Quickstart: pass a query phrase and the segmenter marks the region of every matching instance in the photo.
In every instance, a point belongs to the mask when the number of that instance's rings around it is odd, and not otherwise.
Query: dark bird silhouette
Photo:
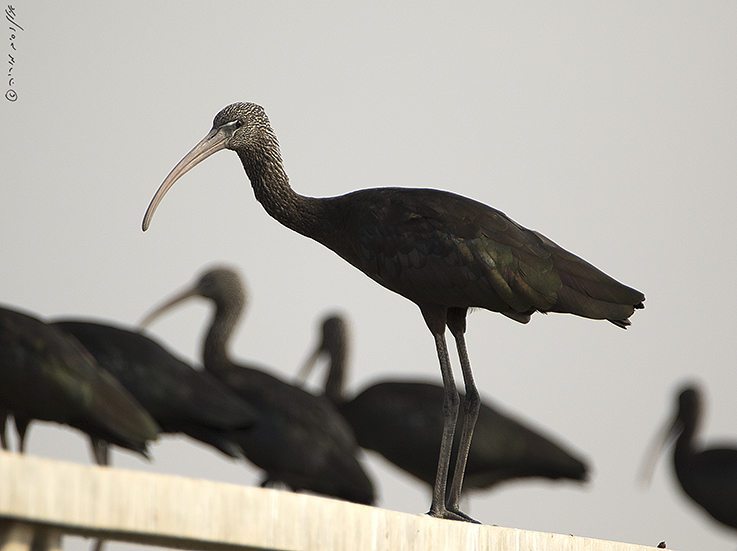
[[[305,364],[300,375],[303,380],[321,355],[327,355],[330,363],[325,383],[325,394],[338,408],[352,427],[360,446],[376,451],[399,467],[432,487],[434,485],[444,421],[442,411],[444,390],[442,386],[428,383],[405,381],[384,381],[368,387],[352,399],[345,398],[343,390],[348,351],[348,336],[347,325],[341,316],[332,315],[323,320],[321,342]],[[584,463],[551,441],[517,421],[482,403],[471,446],[464,480],[466,488],[487,489],[501,482],[517,478],[536,477],[558,479],[587,480],[587,468]],[[457,436],[453,443],[451,470],[455,464],[459,442]],[[465,398],[461,392],[461,403]]]
[[[337,197],[315,198],[298,195],[291,187],[282,162],[278,142],[262,107],[249,103],[237,103],[226,107],[215,117],[212,129],[204,139],[177,164],[154,195],[142,223],[146,230],[159,203],[170,188],[185,173],[215,152],[227,148],[238,153],[258,201],[273,218],[292,230],[318,241],[380,284],[417,304],[435,340],[444,386],[444,429],[430,516],[470,521],[458,508],[469,446],[481,400],[473,380],[464,338],[467,310],[476,307],[501,313],[519,322],[527,323],[534,311],[569,313],[592,319],[605,319],[624,329],[635,309],[643,307],[644,294],[623,285],[540,234],[520,226],[498,210],[457,194],[431,189],[386,188],[360,190]],[[466,388],[465,413],[458,459],[446,504],[446,482],[460,401],[453,376],[444,335],[446,325],[456,341]]]
[[[74,427],[89,435],[92,443],[93,455],[98,464],[105,464],[104,441],[138,452],[147,457],[147,442],[156,439],[160,428],[151,417],[120,384],[115,378],[101,368],[85,348],[71,335],[34,317],[6,308],[0,308],[0,411],[12,412],[19,438],[19,449],[23,453],[27,427],[32,420],[52,421]]]
[[[688,385],[679,393],[676,418],[665,426],[666,431],[661,433],[654,443],[653,451],[648,454],[648,463],[645,475],[649,479],[660,451],[675,439],[676,443],[673,457],[676,475],[683,490],[691,499],[703,508],[716,520],[729,527],[737,528],[737,448],[729,447],[703,449],[697,442],[697,435],[702,417],[702,402],[701,393],[696,386]]]
[[[298,387],[289,384],[252,365],[239,365],[231,362],[226,346],[246,305],[246,293],[239,274],[228,268],[215,268],[205,272],[194,286],[177,295],[152,312],[140,325],[146,325],[164,311],[188,298],[198,296],[212,300],[216,307],[212,323],[205,340],[203,352],[203,366],[211,373],[258,411],[259,419],[250,429],[239,434],[238,442],[248,459],[268,474],[262,485],[282,482],[295,491],[306,490],[364,504],[371,504],[374,500],[373,486],[356,458],[359,448],[350,428],[331,403],[323,397],[315,396]]]
[[[155,419],[164,433],[182,433],[214,447],[230,457],[237,458],[243,455],[239,446],[232,436],[231,432],[247,429],[257,420],[257,411],[207,372],[197,371],[191,366],[175,356],[157,342],[137,332],[106,324],[79,320],[62,320],[53,324],[76,337],[95,358],[100,365],[117,379]]]

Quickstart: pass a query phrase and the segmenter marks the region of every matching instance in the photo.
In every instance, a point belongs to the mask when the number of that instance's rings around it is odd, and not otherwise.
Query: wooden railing
[[[248,550],[393,551],[647,551],[655,548],[578,537],[440,520],[308,495],[173,476],[78,464],[0,452],[0,551],[55,551],[62,548],[62,535],[68,534],[176,548],[214,551],[240,549]]]

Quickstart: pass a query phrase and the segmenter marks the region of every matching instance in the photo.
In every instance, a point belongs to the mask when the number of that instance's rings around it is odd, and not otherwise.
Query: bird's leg
[[[444,334],[445,330],[445,309],[437,307],[421,307],[426,322],[434,337],[441,370],[444,389],[444,399],[443,404],[444,424],[438,465],[431,507],[427,514],[439,518],[457,520],[467,520],[464,516],[459,515],[447,510],[445,503],[446,488],[454,434],[458,415],[460,401],[453,375]]]
[[[91,437],[90,440],[93,458],[97,465],[104,466],[109,465],[109,452],[108,443],[104,440],[99,439]]]
[[[93,459],[98,466],[109,466],[109,447],[107,441],[94,437],[90,437],[91,451],[92,451]],[[106,541],[105,539],[97,539],[92,542],[90,549],[92,551],[102,551]]]
[[[2,423],[0,426],[0,447],[4,450],[8,450],[8,446],[6,434],[6,428],[8,420],[9,413],[10,412],[6,411],[0,416],[0,420]]]
[[[453,441],[458,415],[460,400],[455,384],[444,335],[442,333],[434,335],[438,355],[440,363],[444,389],[443,411],[444,417],[444,424],[440,452],[431,508],[428,514],[440,518],[450,518],[459,520],[446,509],[445,500],[447,482]]]
[[[456,342],[458,354],[460,359],[465,388],[465,398],[463,403],[464,413],[463,423],[454,474],[446,504],[447,509],[452,512],[464,517],[469,521],[476,522],[460,511],[460,500],[465,470],[473,433],[480,409],[480,398],[473,377],[466,347],[464,335],[466,327],[466,309],[454,308],[448,308],[447,324]]]
[[[19,451],[21,454],[25,453],[25,439],[27,434],[27,430],[30,423],[30,419],[24,414],[19,414],[15,411],[13,415],[16,432],[18,436],[18,443]]]
[[[109,463],[108,442],[94,437],[90,437],[90,441],[93,458],[97,465],[103,466],[107,466]],[[102,551],[105,544],[106,540],[102,539],[95,539],[90,546],[90,551]]]

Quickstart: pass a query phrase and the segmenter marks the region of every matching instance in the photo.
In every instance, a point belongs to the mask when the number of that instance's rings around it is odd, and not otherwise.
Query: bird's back
[[[4,382],[0,386],[0,401],[10,410],[29,418],[69,424],[97,438],[144,453],[147,441],[155,438],[159,431],[158,425],[113,377],[99,367],[94,359],[77,340],[59,329],[30,316],[6,309],[0,309],[0,363]]]
[[[259,414],[259,421],[250,429],[241,433],[238,441],[249,459],[267,472],[270,481],[282,481],[295,490],[308,490],[370,505],[374,499],[373,486],[356,457],[359,450],[352,432],[333,404],[323,397],[318,397],[258,369],[231,364],[213,369],[213,373],[231,389],[255,407]]]
[[[151,414],[166,432],[182,432],[214,446],[228,455],[235,456],[239,453],[227,436],[228,431],[246,429],[254,424],[258,414],[250,405],[230,391],[219,381],[207,372],[197,371],[171,353],[157,342],[139,333],[102,323],[69,320],[56,322],[57,326],[74,335],[96,359],[100,365],[114,376]]]
[[[463,308],[480,307],[505,314],[524,323],[534,311],[571,313],[585,317],[609,320],[623,326],[636,308],[642,307],[643,294],[618,282],[540,234],[521,226],[501,212],[474,200],[448,192],[432,189],[379,188],[358,191],[326,200],[325,206],[334,225],[328,237],[318,239],[379,283],[415,302]]]
[[[434,485],[443,426],[443,388],[439,385],[415,382],[388,381],[371,386],[352,400],[342,405],[340,410],[354,429],[359,444],[365,448],[375,450],[400,467],[430,485]],[[584,481],[587,468],[582,462],[552,442],[518,422],[485,405],[481,406],[466,470],[465,486],[471,488],[487,488],[504,480],[523,477],[565,478]],[[452,460],[454,463],[458,444],[456,437]],[[462,424],[462,412],[458,422]]]

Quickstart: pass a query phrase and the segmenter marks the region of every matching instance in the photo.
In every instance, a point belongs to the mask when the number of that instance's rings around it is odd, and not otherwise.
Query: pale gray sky
[[[10,30],[3,31],[3,60],[12,52],[15,103],[1,97],[4,195],[0,205],[0,301],[46,316],[86,316],[133,324],[152,306],[212,262],[228,262],[243,269],[251,294],[250,308],[233,347],[234,355],[273,366],[283,376],[292,376],[313,346],[323,313],[337,308],[348,314],[354,331],[349,386],[354,391],[385,377],[440,379],[432,339],[415,305],[377,285],[328,250],[280,226],[257,204],[236,155],[223,151],[185,176],[165,198],[146,235],[139,228],[147,204],[169,171],[210,129],[213,117],[226,104],[243,100],[263,104],[280,141],[287,171],[297,192],[318,197],[362,188],[389,185],[444,188],[492,205],[647,295],[646,310],[635,313],[631,330],[565,315],[536,315],[527,327],[494,313],[476,312],[469,318],[468,347],[481,393],[538,426],[547,428],[588,458],[596,468],[589,486],[525,482],[470,497],[467,511],[483,523],[653,545],[663,540],[679,551],[734,549],[736,537],[696,509],[675,485],[670,459],[661,462],[649,491],[636,486],[636,475],[648,443],[672,410],[677,386],[697,376],[708,390],[706,441],[737,439],[735,282],[737,237],[734,184],[737,179],[737,4],[730,2],[507,3],[370,2],[370,6],[339,2],[220,2],[33,3],[14,2],[19,25],[11,50]],[[168,437],[154,446],[151,465],[123,451],[113,454],[114,465],[253,485],[260,476],[186,440]],[[428,510],[429,491],[370,454],[366,465],[376,480],[382,507],[416,513]],[[154,325],[153,332],[182,354],[197,359],[206,306],[192,304]],[[88,463],[87,443],[75,433],[36,424],[29,435],[30,453]]]

